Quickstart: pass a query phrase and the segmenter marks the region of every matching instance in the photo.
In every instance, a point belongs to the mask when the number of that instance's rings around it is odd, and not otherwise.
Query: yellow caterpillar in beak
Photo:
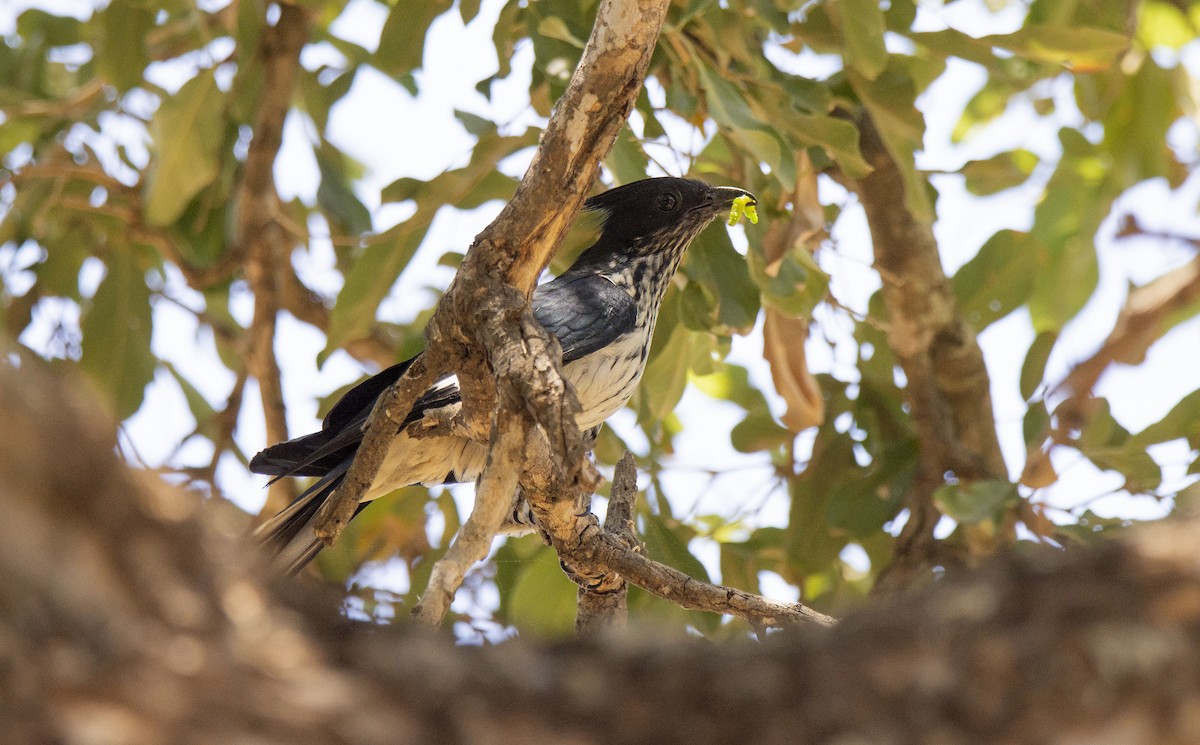
[[[728,225],[732,226],[736,225],[744,214],[752,224],[757,224],[758,220],[756,208],[756,204],[750,196],[739,196],[732,203],[728,220]]]

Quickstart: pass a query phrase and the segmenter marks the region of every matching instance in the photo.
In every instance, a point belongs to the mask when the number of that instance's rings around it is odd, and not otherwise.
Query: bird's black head
[[[629,243],[641,238],[673,231],[681,227],[702,229],[717,216],[728,213],[734,199],[740,196],[754,197],[744,190],[732,187],[714,187],[700,181],[682,178],[665,177],[642,180],[615,188],[586,200],[584,209],[600,212],[603,216],[602,240]]]
[[[618,263],[639,258],[664,258],[672,271],[684,249],[714,218],[728,214],[733,201],[738,197],[747,196],[753,201],[753,195],[739,188],[713,186],[691,179],[664,177],[642,180],[615,188],[591,198],[584,205],[585,209],[601,213],[603,221],[601,234],[595,245],[583,253],[576,265],[613,267]]]

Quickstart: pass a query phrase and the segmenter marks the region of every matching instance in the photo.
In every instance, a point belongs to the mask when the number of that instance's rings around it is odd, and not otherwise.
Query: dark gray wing
[[[532,305],[535,317],[562,344],[564,364],[592,353],[613,342],[622,335],[633,330],[636,319],[636,303],[628,293],[601,275],[589,274],[575,277],[566,275],[538,287],[533,294]]]

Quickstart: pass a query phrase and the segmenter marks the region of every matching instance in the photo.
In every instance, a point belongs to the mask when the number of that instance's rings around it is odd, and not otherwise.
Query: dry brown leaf
[[[824,402],[817,382],[807,367],[804,345],[808,335],[809,319],[791,318],[768,305],[764,323],[764,358],[769,362],[776,391],[787,401],[788,409],[781,421],[790,431],[797,432],[824,422]],[[804,245],[824,228],[824,210],[818,199],[817,175],[807,154],[801,151],[797,156],[798,177],[795,190],[790,196],[792,210],[790,220],[771,223],[762,243],[768,273],[774,275],[783,257],[795,247]]]
[[[821,424],[824,420],[824,403],[819,386],[807,367],[804,344],[807,338],[809,322],[805,319],[787,317],[774,308],[767,307],[764,325],[764,357],[769,363],[775,388],[787,403],[788,408],[782,419],[783,424],[790,430],[797,433],[807,428]]]
[[[1048,453],[1035,445],[1030,450],[1020,480],[1022,485],[1032,488],[1045,488],[1056,482],[1058,477]]]
[[[796,246],[805,244],[825,228],[825,211],[818,198],[817,174],[807,153],[803,151],[797,154],[797,170],[799,174],[794,192],[781,195],[779,207],[782,211],[790,201],[791,206],[790,219],[771,222],[762,241],[763,252],[769,272],[773,272],[786,253]]]

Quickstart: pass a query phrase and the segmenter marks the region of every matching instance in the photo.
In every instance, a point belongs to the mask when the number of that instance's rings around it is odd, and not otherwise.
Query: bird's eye
[[[674,210],[678,201],[675,195],[670,193],[662,193],[657,198],[657,206],[661,211],[668,212]]]

